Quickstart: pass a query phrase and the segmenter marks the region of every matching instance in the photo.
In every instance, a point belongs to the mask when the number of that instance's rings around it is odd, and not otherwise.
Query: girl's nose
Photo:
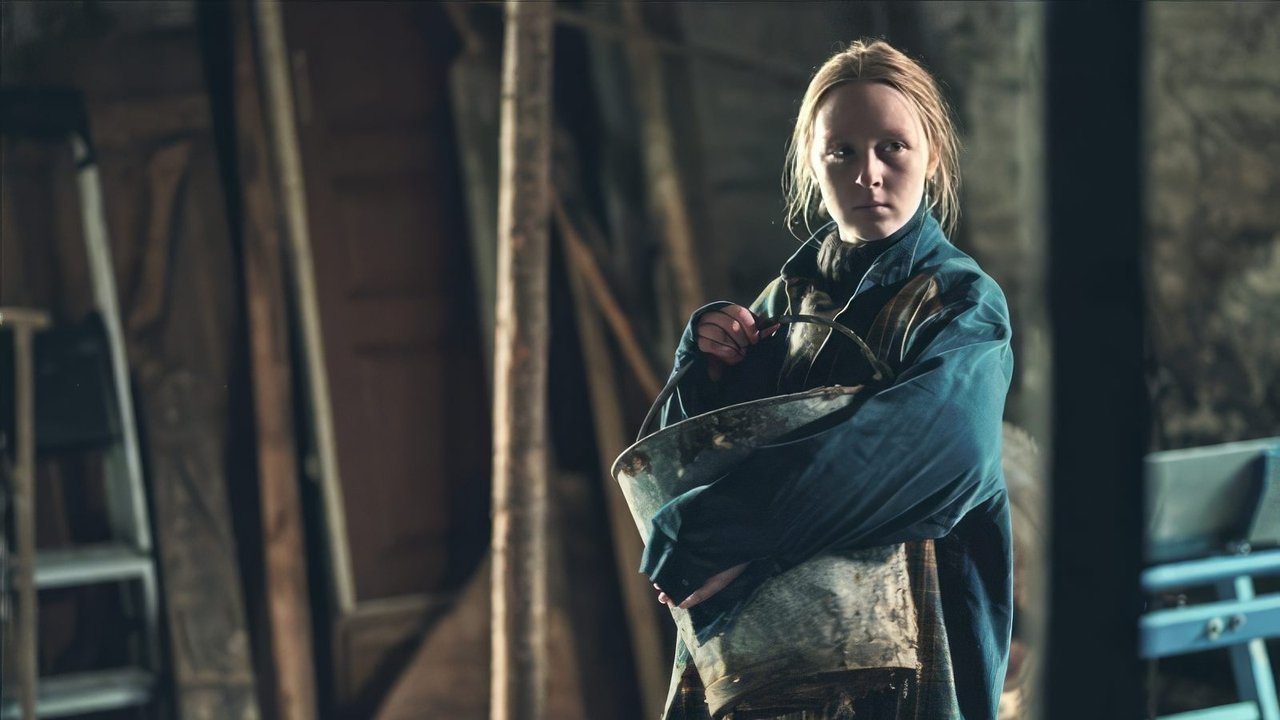
[[[874,153],[865,153],[858,167],[858,172],[855,182],[860,185],[868,188],[880,186],[882,181],[882,173],[883,167],[881,162],[876,158]]]

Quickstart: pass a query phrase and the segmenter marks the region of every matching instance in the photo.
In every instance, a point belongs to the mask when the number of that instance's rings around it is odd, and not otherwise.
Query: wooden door
[[[449,118],[447,68],[456,47],[444,11],[436,3],[292,3],[285,6],[322,335],[355,607],[374,601],[436,593],[448,588],[458,566],[484,544],[490,441],[474,286],[467,257],[465,223]]]

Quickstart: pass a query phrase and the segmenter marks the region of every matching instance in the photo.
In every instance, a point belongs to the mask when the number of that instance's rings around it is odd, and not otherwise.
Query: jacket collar
[[[867,271],[857,289],[855,295],[871,288],[899,283],[909,276],[917,258],[927,254],[940,243],[946,240],[938,223],[923,202],[904,228],[907,233],[881,254]],[[782,266],[781,275],[787,280],[818,277],[817,257],[822,238],[836,229],[834,220],[823,225],[806,240],[801,246]]]

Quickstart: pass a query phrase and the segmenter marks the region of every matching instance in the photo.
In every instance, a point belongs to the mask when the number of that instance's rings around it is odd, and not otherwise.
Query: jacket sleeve
[[[684,372],[671,396],[662,408],[661,426],[664,427],[680,420],[695,416],[721,407],[723,403],[719,396],[719,384],[709,380],[707,373],[707,359],[697,347],[696,325],[706,313],[733,304],[726,301],[716,301],[699,308],[692,314],[677,346],[672,376]]]
[[[746,368],[728,368],[721,382],[710,381],[707,371],[707,358],[697,347],[696,327],[704,314],[733,304],[726,301],[716,301],[699,308],[692,315],[677,346],[672,376],[686,368],[672,395],[663,406],[661,416],[661,427],[759,395],[755,387],[763,384],[768,376],[760,367]],[[779,305],[785,298],[784,282],[780,278],[766,287],[749,309],[760,318],[779,314]],[[773,359],[765,359],[763,365],[770,365]],[[758,359],[748,354],[753,361]]]
[[[1001,419],[1012,368],[1008,314],[1001,290],[987,277],[969,273],[943,292],[943,309],[908,339],[908,359],[894,383],[866,401],[850,418],[819,434],[793,443],[761,448],[737,468],[713,482],[674,498],[656,513],[640,570],[679,600],[717,572],[746,561],[770,558],[775,569],[785,569],[824,551],[853,549],[944,536],[970,511],[1004,490],[1000,465]]]

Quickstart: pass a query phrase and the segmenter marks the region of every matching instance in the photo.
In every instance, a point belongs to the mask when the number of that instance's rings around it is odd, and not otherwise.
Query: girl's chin
[[[842,239],[848,240],[851,233],[859,241],[874,241],[884,239],[893,234],[902,224],[886,218],[880,222],[870,223],[859,223],[849,228],[842,229]]]

